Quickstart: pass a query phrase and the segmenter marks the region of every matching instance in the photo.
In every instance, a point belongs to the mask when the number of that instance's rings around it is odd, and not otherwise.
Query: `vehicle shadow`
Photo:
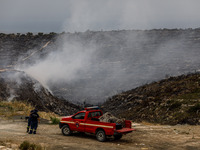
[[[70,136],[81,138],[87,139],[85,138],[92,140],[97,141],[96,136],[93,134],[81,132],[75,132]],[[112,142],[116,143],[114,142],[119,143],[119,142],[122,143],[131,143],[132,141],[127,139],[123,139],[123,136],[121,139],[117,140],[115,140],[113,136],[107,136],[107,140],[104,142]]]

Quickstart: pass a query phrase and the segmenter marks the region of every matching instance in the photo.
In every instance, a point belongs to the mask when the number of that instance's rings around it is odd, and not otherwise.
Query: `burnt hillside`
[[[59,61],[63,65],[60,69],[55,71],[65,70],[65,73],[57,72],[58,76],[64,74],[66,77],[55,79],[58,77],[49,77],[46,84],[56,97],[60,97],[75,103],[81,103],[85,102],[94,104],[103,102],[109,97],[122,92],[151,82],[160,80],[170,76],[175,76],[199,70],[200,62],[199,60],[200,56],[199,50],[200,46],[200,29],[169,29],[147,30],[143,31],[139,30],[101,31],[91,31],[71,33],[54,33],[46,34],[42,33],[34,34],[30,33],[24,34],[0,34],[0,68],[4,68],[9,65],[16,64],[17,68],[25,65],[29,67],[33,66],[42,61],[47,62],[54,62],[54,60],[48,60],[49,56],[57,56],[60,51],[66,50],[61,60],[56,60],[55,63]],[[67,47],[72,44],[78,52],[73,55],[73,49],[68,51],[72,47]],[[39,51],[24,61],[22,60],[36,51]],[[77,62],[84,65],[77,68],[73,66],[78,63]],[[51,42],[46,47],[40,50],[47,42]],[[92,51],[92,53],[87,54],[88,49]],[[58,68],[50,68],[50,64],[49,66],[50,70],[54,70]],[[80,52],[76,49],[80,47]],[[70,78],[74,76],[73,81]]]
[[[0,68],[4,68],[9,65],[15,64],[24,58],[28,56],[33,52],[38,50],[47,42],[52,40],[53,41],[54,41],[57,35],[56,33],[52,33],[48,34],[39,33],[35,35],[33,33],[19,34],[21,33],[13,34],[8,34],[0,33]],[[44,56],[46,52],[42,51],[41,51],[39,55],[42,56]],[[30,63],[30,59],[26,61],[28,61],[28,63]]]
[[[112,97],[103,104],[102,108],[106,111],[110,111],[117,116],[124,117],[132,120],[138,122],[145,121],[149,122],[174,125],[175,124],[186,124],[184,123],[193,124],[200,124],[200,73],[194,73],[196,74],[180,75],[182,76],[173,77],[163,80],[149,84],[147,84],[120,94],[116,95]]]
[[[36,108],[41,111],[54,112],[57,114],[62,115],[70,115],[78,111],[80,108],[77,106],[68,102],[69,101],[59,99],[55,97],[45,88],[37,81],[29,76],[25,73],[20,71],[12,70],[8,71],[0,72],[0,101],[9,101],[14,100],[19,101],[23,101],[30,104]]]

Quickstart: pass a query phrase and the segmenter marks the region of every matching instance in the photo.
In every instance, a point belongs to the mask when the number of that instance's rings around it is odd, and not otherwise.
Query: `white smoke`
[[[158,43],[159,38],[163,38],[157,33],[152,37],[148,36],[148,32],[140,31],[139,32],[133,31],[93,32],[89,31],[84,33],[76,33],[59,37],[56,43],[60,43],[58,49],[52,50],[45,59],[36,60],[36,63],[21,69],[39,81],[44,85],[52,90],[52,85],[57,88],[64,88],[62,89],[57,89],[72,95],[66,98],[69,100],[82,102],[89,99],[91,103],[101,102],[107,99],[108,97],[125,90],[129,90],[137,86],[150,82],[165,78],[166,75],[178,75],[195,70],[198,63],[199,57],[196,52],[196,48],[192,46],[189,52],[187,43],[183,43],[189,38],[184,36],[175,36],[176,39],[164,38],[168,39]],[[80,37],[85,35],[85,39]],[[169,34],[170,30],[165,32]],[[90,38],[87,36],[94,35]]]
[[[10,88],[9,91],[10,96],[9,96],[7,100],[10,102],[11,101],[18,96],[16,95],[15,90]]]
[[[129,29],[141,29],[164,28],[186,28],[197,27],[200,25],[196,22],[200,21],[198,16],[200,8],[200,1],[196,0],[191,1],[185,0],[177,0],[175,1],[171,0],[167,1],[153,0],[146,1],[146,0],[102,0],[87,0],[75,1],[70,1],[70,6],[69,17],[67,17],[65,22],[63,26],[65,31],[69,31],[73,32],[76,31],[97,30],[106,30]]]
[[[82,78],[83,74],[87,74],[86,70],[90,67],[91,63],[91,59],[94,51],[95,51],[95,47],[93,46],[88,46],[86,50],[83,46],[79,43],[75,41],[72,43],[67,42],[60,46],[60,49],[55,50],[55,52],[51,52],[45,60],[40,60],[34,65],[24,69],[24,71],[33,76],[40,81],[43,85],[47,85],[49,81],[50,82],[52,83],[65,81],[68,82],[73,82],[74,80]]]

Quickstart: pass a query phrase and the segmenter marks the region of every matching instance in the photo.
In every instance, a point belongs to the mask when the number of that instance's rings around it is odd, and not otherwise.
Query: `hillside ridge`
[[[195,124],[200,124],[200,73],[193,73],[191,74],[178,76],[176,77],[172,77],[162,80],[141,86],[114,96],[107,100],[101,107],[106,111],[110,111],[114,114],[118,116],[127,118],[132,120],[136,122],[140,122],[145,121],[154,123],[169,124],[173,125],[178,124],[185,124],[185,123],[194,125]]]

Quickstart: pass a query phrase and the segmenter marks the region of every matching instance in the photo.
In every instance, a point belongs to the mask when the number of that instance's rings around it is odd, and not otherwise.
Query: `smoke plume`
[[[171,34],[171,30],[149,31],[130,31],[120,31],[98,32],[88,31],[83,33],[65,34],[59,37],[57,41],[58,48],[50,51],[46,58],[38,60],[33,64],[21,69],[23,70],[38,80],[52,91],[56,96],[60,96],[73,102],[81,102],[100,103],[104,101],[109,97],[126,90],[129,90],[138,86],[170,76],[179,75],[184,73],[193,72],[199,69],[199,61],[198,45],[195,44],[196,35],[190,32],[180,30]],[[161,34],[168,33],[162,36],[161,37]]]

